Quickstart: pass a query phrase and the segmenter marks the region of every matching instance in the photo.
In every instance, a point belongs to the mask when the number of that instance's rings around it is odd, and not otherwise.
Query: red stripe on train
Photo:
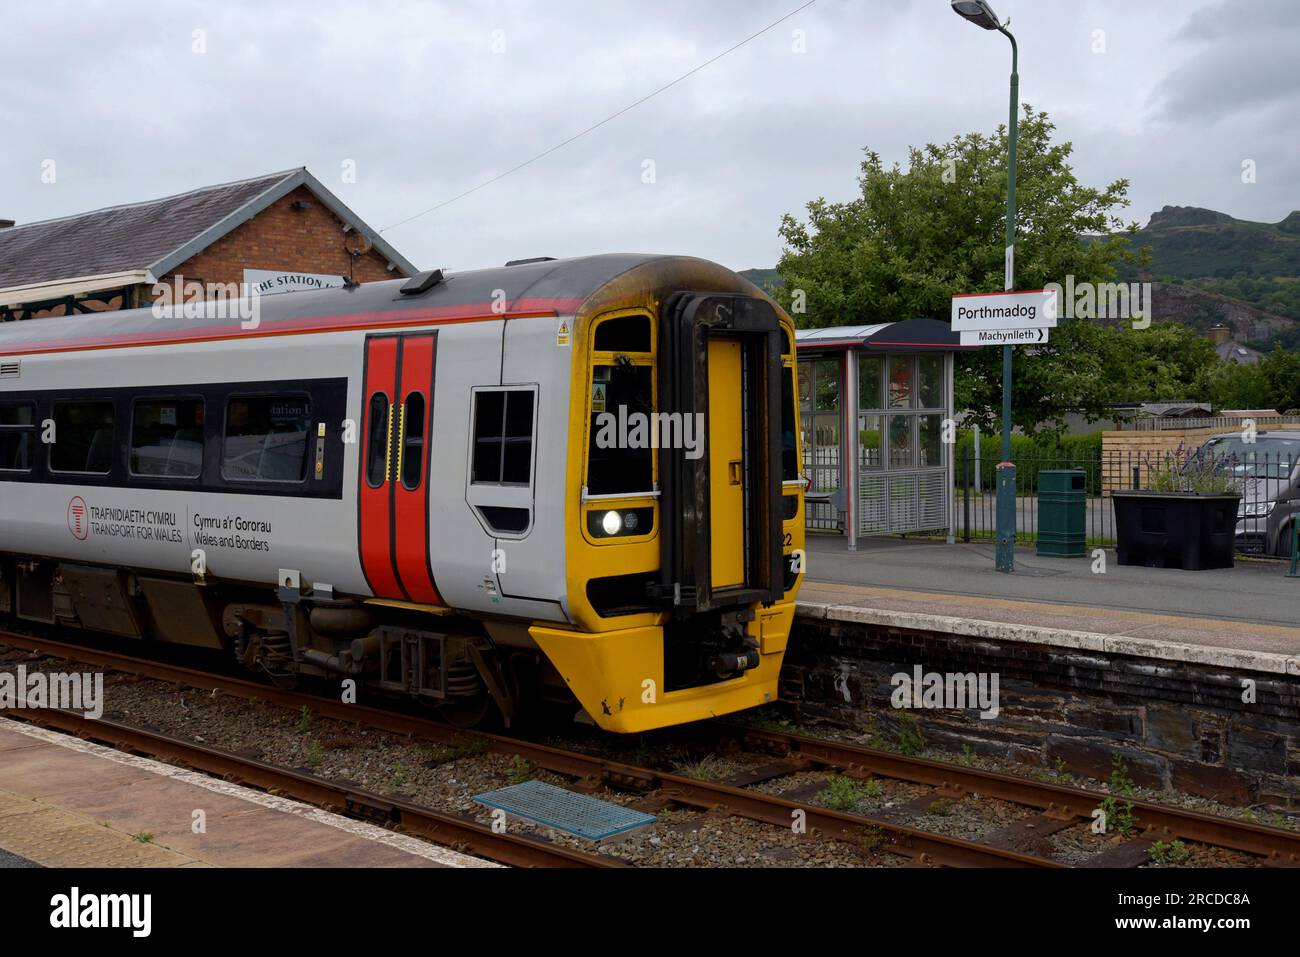
[[[0,344],[0,356],[18,356],[119,348],[153,347],[191,343],[369,329],[390,328],[543,317],[572,314],[586,300],[580,297],[560,298],[529,298],[517,300],[505,312],[495,313],[490,303],[352,313],[335,316],[315,316],[277,321],[273,326],[245,329],[237,322],[161,332],[142,331],[124,335],[95,336],[22,344],[9,351]],[[67,319],[74,324],[78,319]]]

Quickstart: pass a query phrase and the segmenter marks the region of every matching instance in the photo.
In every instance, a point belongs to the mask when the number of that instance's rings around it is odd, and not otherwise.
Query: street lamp
[[[1014,290],[1014,243],[1016,208],[1016,165],[1018,118],[1018,50],[1015,38],[999,20],[986,0],[951,0],[952,9],[965,19],[987,30],[997,30],[1009,39],[1012,49],[1012,70],[1010,78],[1010,107],[1008,131],[1008,179],[1005,232],[1005,273],[1004,290]],[[1003,395],[1001,461],[997,470],[996,525],[996,567],[999,572],[1014,572],[1016,472],[1011,453],[1012,345],[1003,345]]]

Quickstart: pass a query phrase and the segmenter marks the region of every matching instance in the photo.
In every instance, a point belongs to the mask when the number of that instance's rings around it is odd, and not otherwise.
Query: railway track
[[[443,744],[475,738],[492,753],[521,758],[539,768],[575,779],[577,790],[594,790],[604,785],[644,795],[636,806],[649,810],[674,806],[738,816],[786,828],[801,814],[808,834],[859,843],[870,841],[922,865],[1024,867],[1065,867],[1063,863],[1024,849],[1036,838],[1091,820],[1092,812],[1108,795],[806,736],[721,724],[688,733],[714,748],[741,748],[772,754],[777,760],[731,781],[711,782],[501,735],[462,731],[429,719],[276,688],[264,684],[45,638],[0,631],[0,645],[175,684],[266,701],[291,709],[309,708],[320,716]],[[1038,814],[981,842],[929,832],[899,822],[843,812],[748,789],[751,785],[806,770],[832,770],[857,778],[881,777],[932,786],[945,796],[981,795],[1037,809]],[[320,801],[348,813],[424,833],[440,843],[459,843],[502,863],[609,866],[620,862],[603,855],[589,855],[530,839],[525,846],[497,847],[490,830],[474,822],[365,793],[310,775],[260,765],[241,769],[234,763],[247,760],[173,739],[151,741],[135,737],[128,747],[171,749],[175,757],[158,756],[208,770],[195,761],[211,760],[224,773],[316,803]],[[1245,852],[1272,866],[1300,866],[1300,834],[1143,801],[1132,802],[1142,828],[1140,835],[1097,859],[1094,866],[1134,866],[1147,860],[1147,848],[1157,840],[1184,839]],[[73,716],[91,727],[64,729],[93,738],[127,733],[161,739],[158,735]],[[572,854],[572,859],[543,859],[550,849]],[[264,786],[277,773],[296,779]],[[195,753],[185,747],[216,753],[217,758]]]
[[[702,733],[711,745],[771,752],[781,760],[751,775],[758,781],[806,770],[832,770],[857,779],[883,778],[930,786],[939,794],[957,800],[967,796],[978,795],[1038,809],[1039,814],[1003,831],[995,840],[1003,847],[1018,847],[1060,830],[1092,821],[1094,811],[1109,794],[865,747],[856,744],[723,723]],[[1246,853],[1259,858],[1263,865],[1286,867],[1300,867],[1300,833],[1123,796],[1121,803],[1130,804],[1140,826],[1136,837],[1105,859],[1091,862],[1086,866],[1132,866],[1145,860],[1144,850],[1158,840],[1180,839]]]

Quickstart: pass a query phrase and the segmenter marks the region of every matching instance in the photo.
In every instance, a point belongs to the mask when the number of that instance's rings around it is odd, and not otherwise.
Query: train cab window
[[[202,473],[204,430],[204,402],[198,398],[150,399],[136,401],[133,408],[130,471],[132,475],[146,477],[196,478]]]
[[[788,365],[782,369],[781,411],[782,455],[782,482],[798,481],[799,469],[796,426],[794,386],[794,366]]]
[[[475,484],[528,485],[531,479],[534,394],[531,390],[483,390],[475,393],[473,460],[470,480]]]
[[[29,471],[33,468],[36,446],[36,409],[34,403],[26,402],[0,403],[0,471]]]
[[[383,393],[377,393],[372,396],[370,401],[367,448],[367,481],[371,488],[377,488],[383,484],[387,477],[390,437],[389,413],[390,409],[388,396]]]
[[[309,435],[313,421],[311,399],[304,394],[232,397],[227,405],[222,466],[223,478],[234,481],[299,482],[305,481],[308,471]]]
[[[402,420],[403,431],[402,442],[402,480],[404,488],[415,491],[422,482],[424,458],[425,400],[421,393],[413,392],[406,399]],[[531,424],[528,436],[531,442]]]
[[[633,431],[639,426],[643,433],[654,427],[652,366],[647,365],[616,363],[611,365],[599,364],[594,367],[591,387],[588,453],[587,493],[593,495],[649,493],[653,490],[653,446],[664,444],[664,435],[652,444],[649,434],[635,435]]]
[[[53,407],[54,441],[50,446],[50,471],[89,474],[107,474],[112,471],[114,444],[114,403],[110,401],[78,401],[74,402],[55,402]]]
[[[598,352],[641,353],[651,353],[651,324],[648,316],[640,315],[630,315],[603,320],[595,330],[593,349]]]

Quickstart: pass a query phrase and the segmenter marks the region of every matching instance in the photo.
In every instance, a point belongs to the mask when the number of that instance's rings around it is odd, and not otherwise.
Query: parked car
[[[1300,430],[1271,430],[1257,432],[1251,441],[1247,442],[1240,431],[1212,437],[1196,450],[1189,463],[1189,467],[1204,467],[1208,460],[1231,472],[1242,493],[1236,530],[1236,551],[1245,554],[1290,556],[1293,526],[1300,511]]]

